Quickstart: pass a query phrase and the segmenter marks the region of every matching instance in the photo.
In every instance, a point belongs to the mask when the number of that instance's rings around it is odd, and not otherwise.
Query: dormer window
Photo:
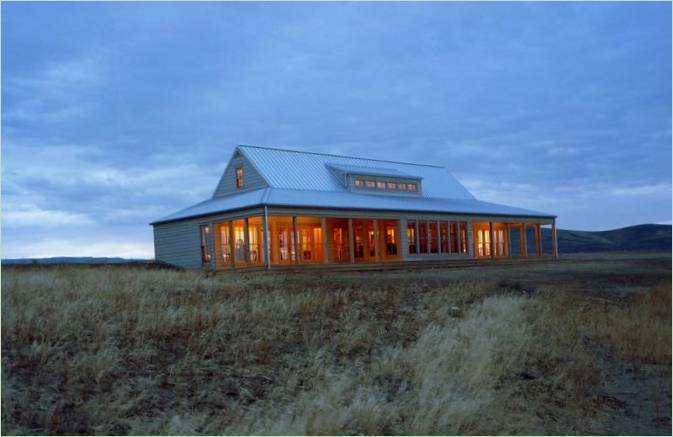
[[[244,183],[243,180],[243,168],[239,167],[240,168],[236,168],[235,172],[236,178],[236,188],[238,189],[243,188]]]
[[[385,179],[379,179],[375,180],[371,179],[366,179],[357,176],[353,178],[353,187],[356,189],[363,189],[380,191],[397,192],[403,191],[404,192],[411,192],[415,193],[419,191],[419,186],[417,182],[397,182],[393,180]]]

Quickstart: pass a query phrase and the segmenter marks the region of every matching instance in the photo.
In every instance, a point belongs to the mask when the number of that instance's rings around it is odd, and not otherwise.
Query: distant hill
[[[579,231],[558,229],[559,253],[611,251],[652,250],[658,250],[671,251],[672,225],[645,224],[605,231]],[[551,231],[543,228],[544,239]]]
[[[52,257],[50,258],[28,258],[6,259],[2,259],[2,264],[12,265],[41,264],[124,264],[147,263],[151,260],[135,259],[129,259],[117,257]]]

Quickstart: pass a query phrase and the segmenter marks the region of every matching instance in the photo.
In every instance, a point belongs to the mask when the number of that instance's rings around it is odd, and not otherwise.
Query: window
[[[460,222],[460,252],[463,253],[467,253],[467,223],[465,222]]]
[[[427,226],[425,221],[420,221],[419,224],[418,232],[419,236],[419,253],[426,253],[428,252],[427,241]]]
[[[456,253],[458,252],[457,231],[457,223],[455,222],[451,222],[450,225],[450,249],[451,253]]]
[[[505,241],[504,230],[500,229],[499,229],[495,231],[495,233],[494,237],[496,245],[496,255],[499,256],[504,256],[505,254]]]
[[[386,256],[393,256],[397,255],[397,241],[396,237],[397,227],[395,224],[386,224],[385,228],[386,250]]]
[[[391,191],[406,191],[417,192],[419,188],[417,182],[399,182],[394,180],[376,179],[365,179],[361,177],[354,177],[353,182],[353,187],[360,189],[371,189]]]
[[[407,221],[407,229],[408,251],[409,254],[417,254],[416,221]]]
[[[243,188],[244,183],[243,182],[243,170],[240,166],[238,169],[237,167],[235,172],[236,176],[236,188],[238,189]]]
[[[430,253],[438,253],[439,248],[438,246],[438,242],[437,223],[435,222],[429,222],[428,226],[429,230],[430,246]]]
[[[440,235],[441,249],[441,253],[448,253],[449,251],[448,238],[448,230],[447,223],[445,222],[441,222],[440,227]]]
[[[210,262],[211,258],[209,247],[209,239],[210,229],[209,225],[200,225],[200,237],[201,259],[202,263],[205,264]]]

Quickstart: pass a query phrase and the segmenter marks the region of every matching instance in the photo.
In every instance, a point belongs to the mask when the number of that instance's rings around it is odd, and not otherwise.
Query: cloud
[[[658,182],[660,183],[636,185],[631,185],[612,188],[609,193],[620,196],[647,196],[666,195],[671,196],[672,186],[670,182]]]
[[[4,203],[2,209],[2,221],[3,227],[16,228],[50,228],[88,226],[94,224],[93,220],[86,214],[63,210],[57,210],[43,209],[33,204],[10,204]]]

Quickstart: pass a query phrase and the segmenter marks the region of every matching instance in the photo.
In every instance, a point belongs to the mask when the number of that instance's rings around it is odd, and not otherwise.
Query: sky
[[[557,214],[560,229],[604,230],[642,223],[671,223],[671,3],[273,3],[2,3],[2,13],[2,257],[99,256],[153,257],[151,221],[210,197],[236,144],[248,144],[444,165],[479,199]]]

